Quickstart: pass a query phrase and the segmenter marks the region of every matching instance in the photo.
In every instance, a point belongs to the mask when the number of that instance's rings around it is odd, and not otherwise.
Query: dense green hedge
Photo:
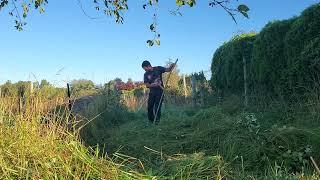
[[[320,5],[319,3],[308,8],[300,16],[288,20],[271,22],[266,25],[258,35],[248,34],[238,35],[228,42],[222,45],[214,54],[212,61],[212,78],[213,86],[227,92],[243,94],[243,66],[242,57],[245,57],[247,61],[247,70],[249,90],[258,94],[284,97],[289,98],[300,96],[308,92],[312,92],[315,87],[319,85],[320,78]]]
[[[251,54],[253,43],[255,39],[255,33],[250,33],[248,34],[244,34],[236,36],[229,42],[221,46],[215,53],[212,62],[211,71],[212,69],[212,81],[215,87],[221,89],[227,90],[234,93],[242,92],[244,88],[243,83],[243,57],[246,58],[247,63],[250,63],[251,59]]]
[[[253,76],[249,79],[254,83],[256,89],[258,89],[264,93],[268,92],[273,93],[279,92],[280,89],[283,89],[283,82],[285,81],[285,77],[283,77],[287,64],[285,60],[285,47],[284,40],[286,33],[290,30],[291,25],[294,20],[288,20],[286,21],[278,21],[267,24],[257,36],[253,49],[251,66]]]
[[[319,47],[320,29],[320,4],[309,7],[302,14],[292,25],[290,30],[287,34],[284,42],[286,46],[286,59],[288,63],[288,88],[294,93],[302,93],[307,90],[308,91],[313,89],[315,82],[319,82],[320,70],[319,53],[320,45]]]

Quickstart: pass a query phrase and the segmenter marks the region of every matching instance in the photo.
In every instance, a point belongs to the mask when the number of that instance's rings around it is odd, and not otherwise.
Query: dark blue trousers
[[[161,92],[157,92],[155,93],[151,92],[149,93],[148,104],[148,118],[150,122],[154,122],[154,120],[156,124],[158,124],[160,120],[161,114],[161,108],[163,100],[163,98],[161,99],[162,93],[162,90]],[[157,117],[155,119],[155,117],[157,113]],[[157,112],[158,109],[158,114]],[[161,102],[159,101],[161,100]]]

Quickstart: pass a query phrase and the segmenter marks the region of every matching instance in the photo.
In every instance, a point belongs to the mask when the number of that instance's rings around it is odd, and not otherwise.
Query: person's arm
[[[145,83],[145,84],[147,88],[158,87],[160,85],[157,83],[150,83],[152,84],[148,83]]]

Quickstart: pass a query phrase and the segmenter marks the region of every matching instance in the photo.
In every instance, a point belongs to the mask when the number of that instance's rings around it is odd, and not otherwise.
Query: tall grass
[[[94,102],[85,107],[79,109],[81,116],[71,116],[64,103],[66,99],[58,100],[52,100],[48,103],[34,96],[32,101],[26,101],[23,111],[15,109],[17,101],[12,99],[0,98],[0,179],[319,179],[309,159],[310,155],[319,163],[320,151],[320,131],[316,112],[303,114],[295,113],[290,117],[286,112],[280,113],[277,107],[271,108],[267,111],[244,111],[240,106],[240,99],[234,98],[221,105],[203,109],[186,108],[165,106],[163,117],[159,126],[145,126],[147,121],[145,110],[134,114],[119,102],[119,97],[106,94],[94,96]],[[311,126],[302,122],[313,122]]]
[[[123,165],[114,163],[111,159],[105,156],[101,157],[101,153],[98,147],[94,149],[85,147],[81,142],[77,131],[68,131],[66,123],[70,116],[65,109],[58,111],[53,109],[44,111],[46,103],[40,105],[39,100],[32,102],[38,103],[36,107],[31,103],[27,106],[25,110],[18,112],[13,108],[16,101],[12,101],[12,98],[0,98],[0,179],[134,179],[138,177],[144,177],[134,172],[129,173],[121,170]]]

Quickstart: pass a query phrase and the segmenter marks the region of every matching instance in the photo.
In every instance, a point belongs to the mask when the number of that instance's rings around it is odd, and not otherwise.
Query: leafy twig
[[[12,3],[14,7],[13,11],[16,11],[16,15],[17,13],[16,18],[17,16],[18,20],[15,20],[16,26],[15,26],[18,31],[22,31],[23,30],[22,26],[23,26],[22,20],[18,9],[16,5],[15,0],[12,0]]]

